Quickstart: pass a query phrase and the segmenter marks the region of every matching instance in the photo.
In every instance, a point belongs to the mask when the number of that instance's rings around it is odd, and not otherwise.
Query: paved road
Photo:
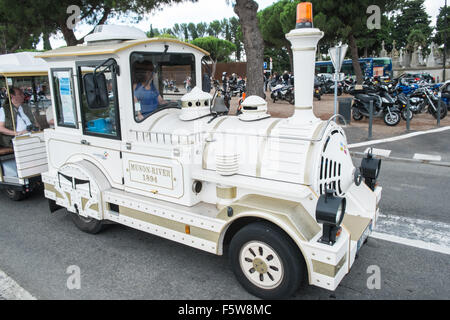
[[[244,299],[255,299],[237,284],[226,257],[221,257],[202,252],[195,249],[118,225],[111,225],[102,233],[96,236],[85,234],[75,228],[67,214],[60,211],[54,214],[49,214],[46,200],[38,194],[20,203],[12,202],[0,193],[0,268],[38,299]],[[382,240],[370,238],[368,244],[362,248],[353,268],[334,293],[315,287],[305,287],[295,295],[296,299],[450,299],[450,255],[431,251]],[[383,162],[380,180],[384,187],[384,192],[381,207],[387,217],[398,216],[407,219],[421,218],[431,222],[450,224],[448,204],[449,168],[443,168]],[[77,265],[81,272],[81,290],[67,290],[67,267]],[[367,268],[376,264],[381,270],[381,290],[369,290],[366,284],[369,276]],[[449,152],[444,142],[438,146],[442,153]],[[424,143],[428,147],[433,139],[430,135]],[[439,140],[450,138],[446,135],[439,136]]]

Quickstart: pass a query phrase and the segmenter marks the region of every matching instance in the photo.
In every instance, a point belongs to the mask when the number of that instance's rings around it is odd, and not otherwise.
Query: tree
[[[286,49],[289,57],[290,66],[289,70],[293,70],[293,56],[290,42],[286,39],[285,35],[292,29],[295,28],[295,3],[288,0],[281,0],[266,8],[258,13],[259,27],[266,47],[271,47],[277,49]]]
[[[331,40],[347,42],[349,46],[352,63],[357,79],[358,83],[362,83],[363,79],[362,71],[359,63],[358,38],[368,33],[367,22],[369,17],[366,12],[368,7],[372,5],[377,5],[381,12],[385,12],[398,6],[402,1],[396,0],[347,0],[343,2],[331,0],[311,0],[315,11],[314,22],[315,26],[325,32],[326,38],[329,42]],[[376,33],[379,30],[375,29],[370,32]]]
[[[16,43],[10,47],[14,49],[21,45],[24,41],[30,37],[39,37],[45,30],[46,34],[52,33],[61,32],[68,46],[80,44],[84,41],[84,37],[78,40],[75,35],[74,30],[68,20],[73,20],[76,16],[76,12],[73,14],[67,13],[68,6],[76,5],[80,10],[80,21],[93,26],[104,24],[111,18],[116,16],[127,17],[132,17],[134,14],[134,20],[138,21],[142,18],[144,14],[158,8],[164,4],[170,4],[185,1],[194,2],[198,0],[60,0],[56,3],[52,0],[27,1],[23,0],[0,0],[1,15],[0,23],[4,37],[10,41],[17,39]]]
[[[222,28],[221,30],[221,28],[222,26],[220,21],[219,20],[215,20],[210,23],[208,28],[207,31],[208,35],[211,36],[216,37],[216,38],[220,36]]]
[[[410,0],[405,2],[401,9],[399,14],[395,18],[394,23],[393,38],[401,49],[406,47],[410,52],[415,44],[409,41],[421,41],[423,46],[427,47],[431,42],[431,35],[433,30],[430,26],[431,20],[424,7],[424,0]],[[425,41],[421,40],[425,39]]]
[[[199,37],[197,29],[197,26],[193,23],[189,23],[187,27],[188,27],[188,29],[191,39],[194,40]]]
[[[264,82],[263,73],[264,49],[264,41],[258,26],[258,17],[257,19],[258,4],[253,0],[236,0],[234,8],[234,12],[238,15],[242,29],[244,46],[247,58],[247,67],[246,71],[247,75],[247,95],[253,95],[264,96],[263,84]]]
[[[204,37],[206,34],[208,26],[207,23],[201,22],[202,23],[198,23],[196,27],[197,31],[198,37]]]
[[[215,75],[216,66],[217,62],[229,61],[229,57],[236,49],[235,45],[229,41],[220,39],[212,36],[197,38],[190,43],[201,48],[209,52],[210,53],[210,57],[213,62],[213,67],[212,74]]]
[[[35,16],[38,9],[37,2],[28,4],[23,0],[0,0],[0,53],[4,54],[14,52],[21,49],[34,48],[37,43],[39,42],[41,33],[46,29],[40,19]],[[29,6],[27,10],[23,10],[25,6]]]
[[[240,61],[241,59],[241,53],[243,49],[242,45],[243,37],[242,31],[239,20],[235,17],[233,17],[229,19],[229,22],[232,41],[235,45],[236,47],[235,58],[236,56],[236,61]]]
[[[445,44],[443,43],[446,42],[446,47],[449,48],[450,46],[450,7],[447,7],[446,11],[444,7],[440,8],[440,9],[438,17],[437,16],[436,31],[435,42],[439,45]]]

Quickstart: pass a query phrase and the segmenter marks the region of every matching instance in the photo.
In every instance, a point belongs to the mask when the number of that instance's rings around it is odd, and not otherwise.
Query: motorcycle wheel
[[[445,106],[446,105],[442,106],[440,112],[441,110],[440,118],[441,120],[445,118],[447,116],[448,110]],[[434,109],[429,108],[430,113],[431,113],[436,120],[437,120],[437,111],[432,110]]]
[[[401,120],[401,116],[400,112],[390,112],[392,113],[386,112],[383,118],[383,119],[386,125],[391,126],[395,126],[399,124]]]
[[[290,104],[294,105],[295,103],[295,97],[292,93],[290,94],[286,97],[286,99]]]
[[[403,120],[407,121],[408,117],[411,122],[412,118],[413,120],[414,114],[410,109],[408,113],[407,110],[408,109],[403,109],[401,113],[401,116]]]
[[[352,116],[354,120],[358,121],[362,120],[364,116],[362,115],[358,109],[354,108],[352,108]]]

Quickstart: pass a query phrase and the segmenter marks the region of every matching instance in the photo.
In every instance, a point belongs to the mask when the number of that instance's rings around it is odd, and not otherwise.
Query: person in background
[[[288,71],[284,71],[283,76],[282,76],[284,84],[287,85],[289,84],[289,77],[290,79]]]
[[[0,145],[4,147],[12,147],[12,137],[23,135],[28,132],[29,125],[39,128],[38,124],[35,120],[31,111],[28,107],[24,105],[25,97],[23,91],[18,88],[12,87],[9,92],[13,110],[13,114],[11,114],[11,109],[6,105],[0,109]],[[14,132],[13,115],[15,119],[15,130]],[[32,122],[33,119],[34,125]]]

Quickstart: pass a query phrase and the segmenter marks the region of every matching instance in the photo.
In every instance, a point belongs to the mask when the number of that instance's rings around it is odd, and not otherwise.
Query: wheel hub
[[[262,260],[258,258],[257,258],[253,260],[253,266],[258,273],[263,274],[267,272],[268,268],[266,263]]]
[[[275,250],[265,243],[257,241],[251,241],[243,246],[240,252],[240,265],[242,271],[249,281],[260,288],[271,289],[278,287],[284,278],[284,270],[281,259]]]

